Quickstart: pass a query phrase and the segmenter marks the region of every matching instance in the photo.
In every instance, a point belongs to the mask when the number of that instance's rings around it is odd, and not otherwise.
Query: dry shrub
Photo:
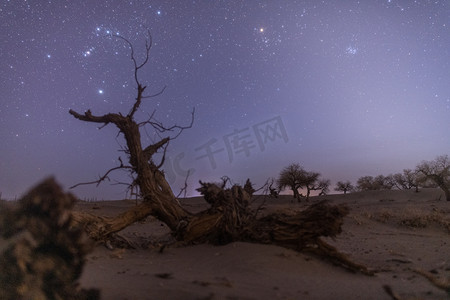
[[[399,212],[395,212],[390,209],[383,209],[379,211],[375,212],[364,212],[360,214],[368,219],[383,223],[387,223],[392,222],[401,226],[413,228],[427,228],[431,226],[437,226],[444,229],[450,233],[450,216],[441,211],[436,210],[430,211],[424,211],[420,209],[414,208],[407,208]]]
[[[376,212],[371,212],[365,211],[361,213],[362,216],[370,220],[373,220],[382,223],[387,223],[392,220],[395,219],[395,216],[392,210],[384,209],[381,210]]]
[[[440,212],[435,211],[429,212],[425,212],[418,210],[412,210],[404,214],[399,221],[400,224],[406,226],[416,228],[426,228],[430,226],[435,225],[445,229],[450,232],[450,218],[444,214]]]
[[[91,246],[82,230],[71,226],[71,209],[75,200],[71,194],[65,194],[53,179],[47,179],[22,198],[15,209],[3,208],[0,214],[0,234],[5,240],[0,255],[0,299],[27,299],[44,300],[48,299],[63,300],[78,300],[99,299],[99,291],[94,289],[88,290],[80,289],[78,281],[82,272],[86,255],[91,251]]]

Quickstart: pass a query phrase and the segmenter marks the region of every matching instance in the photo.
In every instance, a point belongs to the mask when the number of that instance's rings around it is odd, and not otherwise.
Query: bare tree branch
[[[181,189],[179,193],[176,197],[178,199],[183,192],[183,197],[186,198],[186,195],[188,186],[187,182],[190,175],[190,171],[192,170],[188,170],[185,179],[184,185],[182,189]]]
[[[149,59],[150,50],[152,46],[152,36],[149,30],[147,32],[148,38],[146,41],[145,49],[146,47],[146,49],[144,61],[140,64],[138,64],[136,59],[134,55],[134,48],[131,42],[127,39],[119,35],[112,35],[112,36],[122,40],[126,43],[127,43],[131,50],[130,57],[133,62],[134,66],[134,76],[137,86],[138,84],[139,87],[140,83],[138,79],[138,73],[139,69],[140,69],[146,65]]]
[[[184,130],[192,128],[195,118],[195,108],[193,108],[191,112],[191,119],[189,125],[185,126],[176,125],[176,124],[169,127],[164,126],[160,121],[155,120],[154,116],[155,112],[154,110],[147,120],[139,123],[137,124],[141,127],[142,126],[148,125],[147,124],[151,126],[157,131],[161,133],[169,131],[173,131],[178,130],[180,131],[173,137],[170,139],[174,139],[180,135]]]
[[[152,45],[152,36],[149,30],[147,33],[149,39],[146,39],[145,52],[145,57],[142,63],[139,64],[134,54],[134,48],[131,42],[127,39],[122,36],[118,35],[111,35],[114,37],[120,39],[126,43],[129,47],[131,52],[130,57],[133,63],[134,67],[134,78],[137,85],[138,90],[138,94],[135,102],[133,106],[128,114],[129,117],[133,117],[133,116],[138,109],[143,99],[150,98],[158,96],[162,94],[166,88],[165,86],[158,92],[152,95],[144,96],[144,92],[147,86],[142,85],[139,80],[138,75],[138,71],[148,63],[150,52]]]
[[[120,165],[116,167],[109,169],[103,176],[99,177],[99,179],[95,181],[80,183],[74,185],[68,188],[71,189],[72,189],[79,186],[84,185],[96,184],[97,187],[101,182],[105,180],[109,180],[109,179],[108,175],[113,171],[120,169],[133,169],[133,167],[131,166],[124,165],[120,157],[119,156]]]
[[[163,94],[163,93],[165,90],[167,86],[165,86],[161,89],[162,90],[154,94],[147,96],[142,96],[142,99],[144,99],[156,97],[162,94]]]
[[[164,151],[163,149],[163,155],[160,162],[156,167],[158,169],[160,169],[163,165],[165,161],[166,157],[167,150],[169,143],[170,142],[166,143],[163,147]]]
[[[139,82],[138,84],[138,95],[134,104],[132,108],[128,114],[128,116],[132,118],[135,112],[136,112],[140,105],[142,100],[144,89],[145,91],[146,86],[142,86]]]
[[[68,112],[76,118],[80,120],[88,122],[101,123],[107,124],[115,121],[112,121],[118,117],[119,117],[119,115],[110,113],[102,116],[96,116],[92,115],[91,111],[87,110],[84,114],[84,115],[78,113],[71,109]]]
[[[154,144],[147,146],[143,151],[146,156],[147,157],[149,158],[154,154],[162,147],[170,141],[170,139],[171,138],[167,137]]]

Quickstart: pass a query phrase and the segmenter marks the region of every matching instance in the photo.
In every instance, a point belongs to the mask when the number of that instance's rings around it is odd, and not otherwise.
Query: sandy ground
[[[419,268],[428,271],[441,278],[450,278],[450,206],[438,189],[429,189],[416,193],[409,191],[384,191],[359,193],[312,198],[311,202],[325,198],[334,203],[347,203],[352,212],[346,217],[342,233],[337,239],[328,241],[356,262],[364,264],[378,272],[373,277],[352,273],[317,258],[279,247],[245,243],[234,243],[224,246],[201,245],[177,248],[168,246],[161,254],[159,249],[151,246],[138,249],[126,250],[121,249],[109,250],[103,246],[98,246],[88,257],[81,281],[82,286],[100,288],[103,299],[347,299],[393,299],[383,290],[383,285],[390,285],[396,294],[405,299],[450,299],[449,295],[430,284],[428,280],[412,271]],[[129,227],[120,234],[141,246],[158,238],[167,239],[168,229],[156,219],[149,218],[143,222]],[[135,204],[131,201],[117,201],[113,202],[79,203],[75,208],[101,215],[113,215]],[[271,200],[266,204],[267,210],[304,209],[304,204],[291,203],[291,198],[287,197]],[[184,205],[193,212],[205,207],[201,199],[184,199]]]

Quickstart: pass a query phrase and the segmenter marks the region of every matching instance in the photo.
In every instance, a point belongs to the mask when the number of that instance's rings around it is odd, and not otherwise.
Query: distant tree
[[[416,170],[419,174],[423,175],[424,179],[432,180],[436,185],[444,191],[447,201],[450,201],[450,160],[448,155],[440,155],[435,160],[431,161],[424,161],[417,166]]]
[[[374,178],[374,189],[377,190],[390,190],[392,189],[394,185],[392,175],[385,176],[383,175],[379,175]]]
[[[388,176],[386,177],[382,175],[379,175],[375,177],[371,176],[364,176],[359,178],[357,182],[357,189],[362,191],[371,190],[388,190],[392,189],[393,186],[392,181],[392,177]]]
[[[361,191],[372,190],[373,188],[373,184],[374,180],[373,176],[362,176],[364,177],[360,177],[357,181],[357,189]]]
[[[273,178],[269,178],[271,179],[268,179],[265,186],[266,186],[264,192],[270,196],[268,197],[274,198],[278,198],[279,194],[279,190],[275,187],[274,188],[274,184],[276,184],[276,180]]]
[[[298,163],[294,163],[282,169],[277,180],[277,184],[280,191],[286,188],[290,188],[293,192],[293,197],[300,201],[300,196],[299,189],[303,187],[304,182],[303,179],[306,172]]]
[[[320,173],[306,171],[302,166],[297,163],[293,163],[282,170],[277,180],[278,189],[281,190],[288,188],[293,191],[293,197],[300,201],[301,197],[305,197],[306,200],[308,200],[312,191],[316,190],[320,190],[322,194],[328,192],[329,181],[325,180],[320,180]],[[306,196],[302,196],[298,189],[306,189]]]
[[[344,181],[346,182],[338,181],[336,184],[335,191],[339,191],[344,192],[345,195],[348,192],[352,192],[354,190],[354,186],[352,185],[350,181]]]
[[[418,177],[419,177],[417,172],[410,169],[405,169],[404,168],[403,173],[397,173],[392,175],[393,182],[394,186],[398,188],[399,189],[406,189],[408,190],[414,188],[418,191],[419,182]]]
[[[325,179],[320,179],[317,184],[317,186],[316,190],[320,190],[319,196],[320,195],[327,195],[329,191],[330,181],[331,180]]]
[[[305,172],[305,174],[303,176],[303,182],[304,186],[306,189],[306,200],[310,200],[309,199],[311,192],[311,191],[319,189],[318,185],[318,181],[320,176],[320,173],[314,172]]]

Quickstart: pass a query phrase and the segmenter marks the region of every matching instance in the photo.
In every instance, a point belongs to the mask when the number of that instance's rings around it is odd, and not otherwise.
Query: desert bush
[[[381,223],[385,223],[392,222],[398,225],[413,228],[427,228],[431,226],[437,226],[449,232],[450,234],[450,217],[446,213],[439,211],[424,212],[423,210],[409,208],[411,209],[406,209],[400,212],[395,212],[390,209],[383,209],[379,211],[371,213],[367,212],[363,212],[362,215],[368,219],[376,221]]]

